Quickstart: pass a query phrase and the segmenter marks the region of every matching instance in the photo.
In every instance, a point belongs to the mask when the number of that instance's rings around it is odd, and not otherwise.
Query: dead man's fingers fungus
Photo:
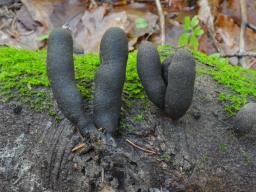
[[[191,53],[184,49],[179,49],[171,56],[166,60],[161,65],[159,56],[157,51],[154,47],[151,42],[143,42],[140,46],[138,51],[137,62],[137,67],[139,76],[146,93],[151,101],[157,106],[165,111],[173,120],[177,120],[185,114],[191,104],[193,96],[195,76],[195,62],[194,58]]]
[[[109,134],[113,134],[113,132],[117,130],[119,122],[121,107],[121,99],[123,87],[125,79],[127,61],[128,57],[128,40],[123,30],[119,28],[110,28],[104,34],[100,44],[100,65],[97,71],[95,78],[95,93],[93,110],[93,114],[94,122],[97,127],[106,129]]]
[[[237,114],[234,119],[234,130],[236,133],[241,135],[246,134],[253,130],[254,128],[256,131],[256,103],[249,103],[245,105],[241,108],[241,109]]]
[[[145,89],[145,91],[150,101],[154,103],[158,108],[164,109],[164,102],[166,87],[166,85],[162,76],[162,72],[160,58],[158,53],[156,49],[151,42],[143,41],[145,42],[142,42],[138,50],[137,61],[137,69],[140,80]]]
[[[73,124],[78,125],[81,133],[84,134],[89,130],[94,128],[94,126],[89,119],[89,118],[85,113],[83,104],[80,93],[76,85],[75,79],[73,57],[73,42],[71,33],[66,29],[58,28],[53,30],[49,36],[48,42],[47,57],[47,72],[51,87],[52,87],[53,94],[61,110],[67,119],[69,119]]]
[[[194,58],[190,52],[184,49],[178,49],[173,55],[171,63],[168,68],[168,83],[165,96],[165,110],[168,115],[174,120],[176,120],[183,116],[191,105],[193,97],[195,77],[195,62]]]

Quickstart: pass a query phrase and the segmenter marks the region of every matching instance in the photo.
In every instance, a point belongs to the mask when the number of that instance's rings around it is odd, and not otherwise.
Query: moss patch
[[[244,104],[248,102],[248,97],[256,97],[256,70],[251,70],[245,69],[238,66],[233,66],[229,64],[228,59],[221,58],[217,55],[208,56],[200,52],[193,52],[193,54],[197,60],[198,60],[202,63],[206,64],[210,67],[201,70],[201,73],[207,74],[213,77],[214,80],[228,88],[226,91],[220,92],[219,97],[220,101],[224,102],[225,106],[225,111],[227,111],[229,115],[234,115]]]
[[[1,47],[0,52],[0,101],[4,102],[8,100],[15,100],[17,103],[24,104],[37,111],[49,111],[49,114],[54,114],[53,107],[52,109],[53,104],[49,89],[48,90],[49,84],[46,72],[46,51],[37,51],[21,50],[13,48]],[[220,101],[224,102],[226,111],[231,115],[235,113],[241,106],[247,102],[248,97],[252,96],[256,97],[256,71],[244,69],[239,67],[232,66],[228,64],[228,60],[220,58],[217,55],[209,56],[199,52],[193,52],[193,54],[198,61],[208,66],[198,70],[198,73],[210,75],[219,83],[228,88],[226,92],[220,92],[219,97]],[[93,95],[92,92],[92,84],[96,70],[99,64],[99,58],[97,54],[86,54],[88,55],[74,56],[76,79],[80,90],[85,100],[86,99],[91,99]],[[129,56],[126,72],[126,81],[124,91],[125,100],[128,106],[132,99],[144,99],[145,95],[137,73],[136,64],[136,56],[137,52],[131,52]],[[168,46],[164,46],[159,48],[162,60],[168,56],[173,50],[173,48]]]
[[[0,49],[0,89],[1,101],[5,101],[13,99],[18,103],[23,104],[27,104],[38,111],[40,111],[52,108],[52,103],[49,98],[49,92],[42,88],[50,86],[49,85],[46,74],[46,68],[44,63],[45,61],[46,53],[42,51],[38,52],[29,51],[25,50],[19,50],[11,48],[4,47]]]
[[[17,103],[26,104],[31,108],[37,111],[50,111],[50,115],[55,113],[51,110],[53,105],[49,89],[44,89],[49,86],[46,70],[46,51],[36,51],[22,50],[6,47],[0,47],[0,90],[1,102],[3,102],[14,99]],[[91,99],[93,95],[91,86],[93,81],[96,70],[99,65],[99,58],[97,54],[87,54],[80,56],[74,56],[76,78],[78,86],[84,99]],[[124,92],[128,98],[138,98],[140,99],[146,97],[142,91],[142,86],[140,83],[136,68],[136,52],[129,54],[127,69],[127,77]]]

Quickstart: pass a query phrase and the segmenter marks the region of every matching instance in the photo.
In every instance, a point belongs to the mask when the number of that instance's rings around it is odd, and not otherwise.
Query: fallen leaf
[[[66,22],[71,21],[78,15],[86,9],[88,5],[89,5],[87,0],[21,0],[22,2],[26,7],[33,19],[41,24],[44,30],[44,32],[48,32],[50,30],[54,27],[63,25]]]
[[[201,22],[206,25],[209,29],[214,31],[214,17],[213,13],[214,14],[211,9],[211,4],[209,4],[208,0],[200,0],[199,3],[199,7],[198,16]]]
[[[25,6],[22,6],[20,10],[17,13],[17,17],[18,19],[25,27],[26,28],[29,30],[35,30],[39,25],[32,17]]]
[[[199,42],[199,51],[203,52],[207,54],[211,54],[216,53],[217,50],[216,49],[214,46],[213,40],[211,39],[207,33],[205,33],[200,37]]]
[[[101,190],[100,192],[115,192],[115,190],[110,186],[104,186]]]
[[[220,6],[221,13],[227,16],[232,17],[240,26],[241,20],[241,15],[240,4],[240,0],[227,0],[222,2]],[[246,0],[245,3],[247,3],[247,14],[248,22],[254,25],[256,25],[256,1],[254,0]]]
[[[135,12],[132,13],[134,14],[130,14],[129,12],[127,12],[129,20],[131,21],[131,26],[132,26],[130,31],[129,32],[129,36],[134,37],[140,37],[145,35],[146,34],[151,35],[159,30],[159,27],[157,23],[158,19],[158,16],[149,12],[143,14],[143,17],[140,16],[140,14],[135,14]],[[142,17],[144,21],[144,22],[148,24],[143,26],[145,27],[138,27],[136,21],[141,20]]]
[[[121,6],[120,11],[109,5],[103,5],[95,9],[87,10],[90,4],[90,0],[52,0],[54,1],[46,0],[22,0],[23,6],[17,13],[19,22],[13,22],[17,24],[15,30],[8,30],[3,31],[3,35],[0,39],[0,43],[17,47],[26,48],[35,50],[43,47],[45,44],[44,40],[46,40],[49,33],[54,27],[59,27],[67,23],[73,33],[75,49],[79,47],[79,52],[98,52],[101,39],[106,30],[111,27],[120,27],[127,33],[129,40],[129,50],[132,50],[137,42],[139,37],[146,35],[146,37],[150,37],[153,33],[158,32],[158,24],[157,26],[158,16],[147,11],[141,9],[141,4],[146,8],[143,4],[136,3],[126,6]],[[9,19],[12,24],[14,19]]]
[[[168,6],[169,6],[171,11],[179,11],[184,10],[184,8],[188,6],[188,1],[186,0],[168,0]]]
[[[238,26],[237,25],[232,18],[224,15],[221,15],[219,14],[215,22],[216,28],[217,39],[222,49],[225,54],[232,54],[236,53],[239,49],[239,43],[240,27]]]
[[[225,1],[217,0],[199,0],[199,18],[203,24],[207,27],[207,29],[212,36],[215,40],[216,46],[221,50],[222,54],[234,54],[239,51],[240,33],[241,17],[240,4],[240,0],[229,0]],[[250,29],[246,27],[245,34],[245,45],[246,50],[255,50],[256,33]],[[256,6],[255,8],[256,3],[252,0],[247,0],[247,11],[248,21],[252,23],[252,24],[256,23]],[[200,46],[200,50],[202,50],[202,46]]]
[[[106,12],[106,8],[101,6],[94,10],[90,11],[85,11],[81,19],[81,22],[77,24],[77,25],[74,31],[75,36],[74,37],[77,44],[82,47],[85,53],[92,52],[98,52],[101,39],[106,30],[111,27],[118,27],[122,28],[125,32],[128,32],[130,23],[127,19],[127,15],[124,11],[115,13],[111,13],[105,16]]]
[[[158,16],[148,11],[149,7],[149,5],[142,3],[134,3],[121,8],[126,10],[127,18],[129,22],[129,27],[127,30],[128,35],[129,39],[129,50],[133,50],[140,37],[146,36],[147,38],[151,36],[151,35],[159,32],[158,20]],[[116,8],[115,11],[119,11],[122,9],[120,8]]]

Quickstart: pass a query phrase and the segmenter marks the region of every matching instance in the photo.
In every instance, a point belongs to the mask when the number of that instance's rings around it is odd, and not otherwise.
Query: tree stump
[[[218,100],[218,92],[224,88],[217,84],[209,76],[201,75],[196,78],[193,102],[188,112],[179,121],[174,123],[170,118],[150,103],[143,106],[140,102],[134,102],[133,106],[124,111],[123,123],[134,129],[128,130],[126,135],[117,137],[117,147],[99,151],[89,147],[80,135],[67,119],[63,118],[59,121],[45,113],[37,113],[24,106],[20,114],[13,113],[14,102],[0,104],[0,191],[23,191],[30,192],[35,191],[56,192],[71,191],[75,192],[90,191],[100,191],[104,192],[117,191],[155,191],[254,191],[256,184],[256,134],[238,137],[234,133],[231,126],[232,118],[227,118],[223,111],[223,107]],[[83,148],[74,151],[74,147],[84,143]],[[139,114],[141,118],[136,118]]]

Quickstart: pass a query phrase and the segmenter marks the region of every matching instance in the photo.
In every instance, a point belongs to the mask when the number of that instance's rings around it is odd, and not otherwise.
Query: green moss
[[[24,104],[37,111],[47,111],[54,116],[52,97],[48,88],[49,87],[49,83],[46,72],[46,51],[31,51],[5,47],[0,47],[0,102],[5,102],[7,100],[15,100],[17,103]],[[220,58],[216,55],[208,56],[202,53],[194,51],[193,54],[198,61],[208,66],[204,68],[199,68],[198,73],[210,75],[219,83],[228,88],[226,92],[220,92],[219,97],[220,101],[224,102],[226,111],[231,115],[235,113],[241,106],[247,102],[248,97],[252,96],[256,97],[256,71],[244,69],[242,68],[229,65],[227,60]],[[97,54],[87,54],[80,56],[74,56],[76,79],[80,90],[85,100],[86,99],[91,99],[93,95],[92,84],[96,70],[99,65],[99,58]],[[136,64],[136,57],[137,53],[136,51],[129,54],[128,62],[126,71],[126,82],[124,88],[124,99],[127,105],[130,106],[131,99],[135,99],[144,100],[145,95],[137,73]],[[169,46],[163,46],[159,48],[162,60],[167,57],[170,53],[174,51],[174,48]]]
[[[136,121],[143,121],[144,119],[144,115],[143,114],[139,114],[135,116],[134,119]]]
[[[213,77],[214,80],[228,88],[227,90],[219,94],[219,100],[225,103],[224,107],[228,114],[233,115],[247,102],[249,97],[256,97],[256,71],[242,68],[238,66],[233,66],[229,64],[228,59],[221,58],[217,55],[208,56],[200,52],[193,52],[193,54],[200,62],[209,66],[203,73],[207,74]]]
[[[126,82],[124,88],[124,93],[130,98],[144,99],[145,97],[145,95],[142,90],[143,90],[143,87],[140,81],[137,71],[136,63],[137,57],[137,52],[133,52],[129,54],[127,66],[126,73]]]
[[[116,133],[117,137],[118,136],[126,137],[128,134],[136,131],[136,128],[128,121],[127,121],[124,111],[122,111],[121,114],[120,122],[119,127]]]
[[[79,88],[81,93],[85,100],[86,99],[90,99],[93,97],[93,93],[91,88],[94,77],[96,70],[99,65],[99,59],[98,55],[94,54],[87,54],[86,56],[82,55],[83,56],[74,56],[75,71],[75,75],[77,82],[78,88]]]
[[[227,144],[219,144],[218,148],[221,153],[223,154],[227,153],[229,148]]]
[[[48,109],[52,109],[52,103],[50,99],[49,93],[50,92],[43,88],[49,86],[46,74],[46,69],[45,62],[46,52],[44,51],[37,52],[25,50],[19,50],[12,48],[2,47],[0,50],[0,89],[1,101],[7,101],[5,100],[15,99],[17,103],[21,104],[25,104],[40,111]]]
[[[45,89],[49,86],[46,70],[46,51],[35,51],[23,50],[6,47],[0,47],[0,96],[2,102],[14,99],[17,103],[26,104],[31,108],[37,111],[50,111],[49,114],[56,114],[53,110],[53,104],[49,89]],[[99,65],[99,58],[97,54],[87,54],[80,56],[74,56],[75,69],[78,86],[84,99],[91,99],[93,95],[92,88],[91,88],[96,70]],[[124,89],[125,95],[129,98],[144,98],[145,96],[142,90],[142,86],[140,83],[136,68],[136,52],[129,54],[127,69],[127,80]]]
[[[173,164],[174,160],[174,159],[173,155],[167,154],[169,153],[164,153],[164,154],[160,156],[160,159],[165,162],[171,164]]]
[[[204,153],[201,157],[201,161],[203,162],[207,162],[209,159],[209,155],[206,153]]]
[[[244,159],[244,164],[248,166],[251,165],[252,165],[253,161],[253,155],[252,154],[248,152],[243,150],[242,148],[241,151],[241,152]]]

